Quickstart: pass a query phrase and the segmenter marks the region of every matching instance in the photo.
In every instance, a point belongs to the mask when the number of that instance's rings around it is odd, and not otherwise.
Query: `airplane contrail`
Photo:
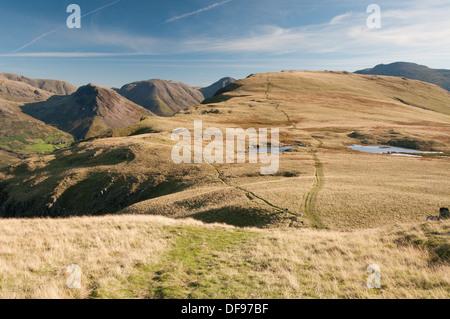
[[[25,48],[42,39],[66,27],[66,24],[63,25],[51,31],[45,33],[34,39],[28,43],[21,47],[9,53],[8,55],[14,54],[19,52]],[[86,14],[81,16],[81,18],[83,18],[94,13],[104,9],[117,3],[121,1],[122,0],[117,0],[113,2],[101,7],[94,10]]]
[[[226,0],[224,1],[215,3],[211,5],[201,9],[188,13],[166,20],[164,23],[167,23],[182,19],[192,15],[195,15],[203,12],[208,11],[214,8],[225,4],[233,0]]]

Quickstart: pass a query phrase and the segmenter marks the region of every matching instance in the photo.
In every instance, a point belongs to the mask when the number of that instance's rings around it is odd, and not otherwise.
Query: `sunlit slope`
[[[422,220],[431,214],[435,214],[440,206],[449,205],[449,158],[411,158],[366,154],[349,150],[346,146],[366,140],[383,144],[412,145],[420,150],[450,152],[450,119],[448,115],[450,100],[448,92],[434,85],[423,82],[392,77],[364,76],[339,72],[320,72],[286,71],[279,73],[255,74],[224,89],[223,93],[209,100],[207,104],[192,108],[176,116],[176,121],[165,121],[163,125],[158,119],[152,118],[127,128],[126,132],[116,131],[118,135],[151,129],[168,132],[178,127],[192,128],[192,119],[202,119],[204,126],[224,128],[229,127],[280,127],[282,144],[310,146],[297,153],[286,153],[281,156],[281,177],[260,177],[257,167],[250,165],[219,165],[229,184],[244,188],[268,200],[273,204],[281,207],[285,206],[296,212],[308,212],[313,223],[324,227],[349,228],[373,227],[395,221]],[[359,139],[347,136],[356,131],[365,138]],[[137,211],[143,207],[136,205]]]
[[[9,73],[0,73],[0,78],[4,78],[10,80],[20,83],[25,83],[36,88],[53,93],[59,95],[68,95],[74,93],[77,89],[77,87],[67,82],[58,80],[44,79],[34,79],[30,78],[20,75]]]
[[[153,214],[179,218],[191,217],[210,222],[222,222],[238,226],[311,226],[339,229],[370,228],[395,222],[420,221],[437,212],[440,206],[449,206],[450,162],[448,158],[438,157],[412,158],[360,153],[349,149],[345,146],[363,142],[360,138],[397,145],[411,144],[421,150],[450,151],[450,117],[448,113],[450,97],[448,92],[436,86],[417,81],[332,72],[287,71],[278,73],[256,74],[232,84],[204,104],[192,107],[171,118],[149,117],[134,125],[114,130],[109,138],[82,143],[46,158],[28,161],[4,171],[0,188],[2,213],[6,216],[57,216],[116,213]],[[229,127],[280,128],[281,145],[304,146],[280,155],[280,168],[276,175],[260,175],[261,164],[173,164],[170,153],[175,142],[170,139],[171,132],[180,126],[192,130],[195,119],[203,121],[203,128],[216,127],[224,131]]]
[[[418,81],[399,78],[367,75],[359,75],[341,72],[285,71],[278,73],[255,74],[246,79],[238,81],[229,87],[233,91],[224,93],[225,96],[241,97],[245,100],[245,95],[250,94],[249,102],[256,97],[283,102],[283,110],[289,109],[294,117],[292,119],[295,123],[310,119],[319,123],[322,118],[329,120],[329,125],[344,125],[348,123],[352,124],[362,119],[387,123],[394,123],[399,120],[407,121],[416,120],[426,116],[422,120],[432,119],[434,115],[425,116],[426,112],[421,112],[411,106],[439,112],[450,116],[450,93],[435,85]],[[331,118],[335,114],[339,118]],[[220,96],[215,98],[220,101]],[[295,115],[301,117],[296,119]],[[273,111],[276,117],[277,112]]]

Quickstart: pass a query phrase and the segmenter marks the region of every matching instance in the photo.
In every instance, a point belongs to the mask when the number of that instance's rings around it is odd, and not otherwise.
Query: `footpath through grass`
[[[316,209],[316,199],[318,194],[323,187],[324,183],[323,165],[322,163],[317,155],[317,151],[323,146],[323,142],[319,137],[311,136],[318,142],[318,146],[310,150],[310,152],[315,164],[315,181],[313,186],[309,192],[305,196],[303,204],[303,212],[305,215],[311,222],[313,226],[321,228],[325,228],[318,215]]]
[[[212,226],[203,227],[195,226],[165,226],[164,232],[171,243],[171,247],[156,264],[136,264],[116,289],[104,286],[102,292],[93,291],[91,297],[98,298],[214,299],[277,298],[425,298],[448,296],[449,290],[446,259],[439,251],[449,248],[445,237],[439,238],[440,242],[432,251],[423,245],[412,244],[416,238],[429,237],[419,228],[404,227],[399,233],[382,231],[340,234],[322,230],[282,231],[263,231]],[[383,287],[379,290],[369,289],[363,286],[367,278],[366,267],[373,263],[381,264],[383,271]],[[448,231],[444,224],[440,231]]]
[[[253,273],[250,263],[241,256],[243,252],[250,251],[257,233],[243,229],[213,229],[188,226],[190,227],[166,227],[173,241],[173,248],[162,259],[157,265],[149,265],[139,264],[135,265],[133,273],[125,279],[121,291],[117,291],[121,297],[178,299],[191,298],[195,299],[212,298],[240,298],[251,295],[263,285],[265,281],[257,279],[258,273]],[[108,291],[107,295],[93,293],[92,297],[118,297]]]
[[[5,243],[0,248],[0,295],[4,298],[224,298],[252,299],[269,298],[448,298],[450,294],[450,275],[448,260],[450,221],[392,226],[388,228],[348,232],[340,232],[317,229],[244,229],[219,225],[203,224],[193,220],[174,220],[153,216],[108,216],[96,218],[79,218],[55,220],[5,220],[0,223],[0,240]],[[377,291],[364,285],[368,277],[366,270],[370,264],[380,265],[382,272],[382,288]],[[68,276],[66,270],[69,264],[78,264],[82,272],[81,289],[69,289],[66,284]]]

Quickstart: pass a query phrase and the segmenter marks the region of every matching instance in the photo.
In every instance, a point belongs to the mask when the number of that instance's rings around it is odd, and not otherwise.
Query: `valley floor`
[[[358,230],[345,232],[306,228],[272,229],[239,228],[217,224],[206,224],[190,219],[172,219],[155,216],[131,215],[125,216],[86,217],[63,219],[0,219],[0,298],[450,298],[449,237],[440,235],[450,232],[450,221],[393,225],[369,230]],[[381,289],[370,289],[365,284],[369,275],[366,270],[370,264],[379,264],[381,271]],[[81,289],[69,289],[66,284],[68,276],[67,269],[70,264],[80,265],[81,273]]]

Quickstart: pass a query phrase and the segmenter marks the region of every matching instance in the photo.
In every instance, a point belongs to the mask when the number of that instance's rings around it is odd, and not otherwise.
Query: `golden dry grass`
[[[317,210],[325,225],[337,229],[351,229],[377,227],[395,222],[424,221],[427,216],[438,214],[439,208],[448,206],[450,198],[448,190],[450,186],[450,163],[448,159],[408,158],[362,153],[356,151],[338,152],[326,150],[318,154],[324,163],[325,184],[318,196],[317,205]]]
[[[1,283],[0,298],[88,298],[96,286],[110,285],[114,286],[118,278],[122,278],[125,272],[139,262],[158,261],[164,251],[168,249],[169,241],[164,226],[175,223],[174,221],[155,217],[151,221],[135,216],[131,218],[107,217],[103,219],[85,218],[74,218],[66,220],[2,220],[0,272]],[[65,271],[70,264],[78,264],[83,271],[82,281],[86,283],[81,290],[69,290],[65,284],[69,274]]]
[[[215,224],[205,224],[191,220],[175,220],[161,217],[129,215],[62,219],[0,220],[0,298],[450,298],[450,266],[436,255],[437,248],[449,246],[448,237],[431,235],[433,231],[450,232],[450,222],[403,224],[369,230],[345,232],[305,229],[242,229]],[[381,289],[369,289],[363,285],[367,279],[366,267],[371,264],[378,264],[381,268]],[[82,289],[70,289],[65,285],[69,274],[65,271],[70,264],[78,264],[82,271]]]

